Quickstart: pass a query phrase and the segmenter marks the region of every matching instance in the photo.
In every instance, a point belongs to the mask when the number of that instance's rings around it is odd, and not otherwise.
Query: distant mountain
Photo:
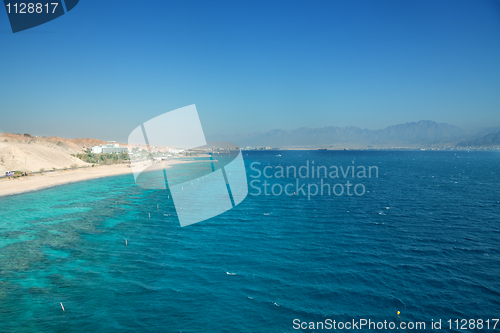
[[[243,147],[248,146],[256,147],[260,146],[281,147],[314,147],[347,146],[423,146],[439,144],[452,144],[469,138],[466,131],[455,126],[444,123],[437,123],[433,121],[423,120],[421,121],[395,125],[379,130],[362,129],[357,127],[344,127],[302,128],[289,131],[280,129],[244,135],[240,134],[232,136],[213,136],[211,141],[226,141],[236,143]]]
[[[489,146],[500,145],[500,131],[497,131],[499,132],[489,134],[479,138],[466,141],[459,142],[456,146],[466,147],[470,147]]]
[[[480,128],[478,129],[474,132],[470,133],[468,140],[473,140],[481,138],[489,134],[495,133],[500,131],[500,127],[489,127],[485,128]]]

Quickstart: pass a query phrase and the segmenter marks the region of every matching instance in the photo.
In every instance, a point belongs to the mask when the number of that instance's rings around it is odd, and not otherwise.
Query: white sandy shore
[[[33,176],[21,177],[14,179],[0,179],[0,196],[4,196],[32,191],[40,189],[84,180],[132,173],[132,168],[128,167],[128,164],[117,164],[113,165],[91,167],[73,170],[47,172],[42,175],[38,174]],[[193,161],[171,160],[164,164],[169,165],[188,163]]]
[[[0,180],[0,196],[16,194],[64,184],[85,180],[122,174],[131,173],[132,169],[123,164],[118,164],[116,165],[102,166],[85,168],[73,170],[49,172],[42,174],[44,175],[37,174],[33,176],[21,177],[14,179],[4,179]]]

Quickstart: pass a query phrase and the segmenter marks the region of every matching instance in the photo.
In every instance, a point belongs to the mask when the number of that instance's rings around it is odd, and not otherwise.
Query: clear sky
[[[82,0],[72,11],[55,20],[24,32],[12,34],[5,9],[0,9],[0,131],[71,137],[94,137],[109,140],[125,141],[130,131],[143,122],[164,112],[195,103],[206,134],[265,131],[271,129],[292,129],[300,127],[351,126],[374,129],[423,119],[449,123],[464,128],[500,126],[500,1],[402,1],[290,1],[167,1]]]

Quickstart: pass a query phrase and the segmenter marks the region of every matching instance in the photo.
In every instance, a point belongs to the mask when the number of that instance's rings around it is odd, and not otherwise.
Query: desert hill
[[[38,137],[27,134],[0,133],[0,175],[4,175],[6,171],[16,170],[39,171],[42,167],[46,170],[69,168],[71,165],[84,166],[88,164],[70,155],[81,153],[85,149],[93,146],[108,143],[105,141],[94,139],[68,139],[57,137]]]

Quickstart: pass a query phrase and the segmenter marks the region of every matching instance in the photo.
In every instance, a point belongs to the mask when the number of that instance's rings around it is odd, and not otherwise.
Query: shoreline
[[[74,170],[70,170],[50,172],[43,174],[39,174],[11,179],[0,179],[0,198],[12,195],[21,194],[56,186],[68,184],[81,181],[127,174],[134,174],[130,164],[117,164],[82,168]],[[178,164],[191,163],[196,161],[169,160],[168,166]]]
[[[47,173],[42,175],[38,174],[33,176],[21,177],[14,179],[4,179],[0,180],[0,198],[2,197],[30,192],[56,186],[87,180],[120,175],[132,173],[132,169],[126,166],[129,164],[117,164],[115,165],[110,165],[84,168],[73,170],[59,171]]]

